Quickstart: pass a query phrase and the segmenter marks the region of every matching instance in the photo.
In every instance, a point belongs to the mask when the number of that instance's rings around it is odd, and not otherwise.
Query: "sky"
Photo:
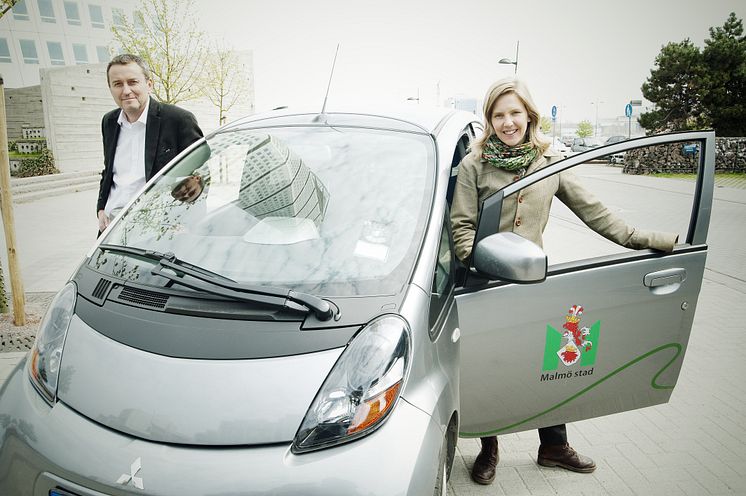
[[[502,57],[515,60],[518,43],[517,77],[526,82],[542,115],[549,116],[553,105],[558,109],[558,120],[569,122],[611,118],[624,115],[624,106],[631,100],[643,100],[641,89],[663,44],[689,39],[702,48],[712,26],[722,26],[731,11],[743,20],[746,16],[746,0],[532,0],[525,2],[498,0],[194,0],[201,26],[210,37],[220,39],[236,50],[253,50],[255,99],[257,112],[284,105],[321,108],[337,44],[339,48],[329,99],[329,106],[417,103],[406,99],[419,97],[419,104],[435,105],[453,97],[482,99],[486,90],[494,80],[514,75],[515,65],[497,63]],[[642,110],[635,107],[634,117]]]

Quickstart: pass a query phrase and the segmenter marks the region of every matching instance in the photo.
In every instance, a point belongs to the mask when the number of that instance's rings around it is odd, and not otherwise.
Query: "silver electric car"
[[[481,126],[472,114],[448,109],[428,110],[411,107],[389,114],[271,112],[225,126],[190,147],[153,179],[105,232],[52,303],[31,350],[0,390],[0,494],[23,496],[304,494],[309,495],[444,495],[458,437],[513,432],[663,403],[671,396],[683,360],[703,274],[713,184],[714,134],[684,133],[631,140],[579,154],[517,180],[483,203],[472,263],[466,267],[455,260],[448,212],[460,161]],[[588,233],[564,211],[553,209],[544,250],[512,233],[496,233],[503,199],[571,167],[600,191],[610,181],[607,205],[632,222],[682,232],[673,253],[621,250]],[[622,172],[598,164],[597,157],[637,149],[682,145],[698,143],[697,181],[675,183],[671,203],[652,204],[663,195],[627,195],[607,175]],[[646,188],[648,178],[635,177],[630,188]]]

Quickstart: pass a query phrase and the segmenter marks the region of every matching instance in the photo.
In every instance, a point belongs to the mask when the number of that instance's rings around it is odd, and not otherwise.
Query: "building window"
[[[36,46],[34,40],[19,40],[21,50],[24,61],[24,63],[29,64],[39,64],[39,60],[37,51]]]
[[[15,20],[30,20],[25,0],[20,0],[12,7],[13,15]]]
[[[72,25],[81,26],[81,20],[78,6],[77,2],[69,1],[64,1],[64,7],[68,23],[68,24]]]
[[[54,23],[56,22],[55,17],[53,6],[51,0],[37,0],[39,10],[41,19],[43,22]]]
[[[103,14],[101,6],[97,5],[89,4],[88,9],[89,7],[89,13],[91,21],[92,28],[101,28],[101,29],[105,28]]]
[[[47,41],[47,47],[50,59],[51,65],[65,65],[65,62],[61,43],[57,42]]]
[[[75,42],[72,46],[76,64],[87,64],[89,60],[88,59],[87,48],[85,44],[75,44]]]
[[[116,27],[123,27],[124,25],[124,20],[125,18],[124,13],[122,9],[114,8],[112,8],[112,15],[113,25]]]
[[[105,63],[109,62],[110,58],[110,55],[107,47],[105,46],[97,46],[96,48],[97,56],[99,63]]]
[[[0,38],[0,63],[11,63],[11,59],[10,55],[9,46],[5,38]]]
[[[133,22],[135,30],[139,33],[145,33],[145,21],[142,13],[138,11],[133,11]]]

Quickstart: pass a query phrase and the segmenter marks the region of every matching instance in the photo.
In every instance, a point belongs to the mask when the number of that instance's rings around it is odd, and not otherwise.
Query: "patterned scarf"
[[[513,147],[508,146],[498,139],[496,135],[492,135],[485,144],[483,151],[482,156],[487,162],[494,166],[511,172],[526,168],[534,161],[538,154],[538,150],[530,141]]]

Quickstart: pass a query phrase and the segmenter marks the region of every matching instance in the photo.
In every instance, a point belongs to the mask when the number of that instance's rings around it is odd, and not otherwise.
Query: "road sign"
[[[556,120],[557,112],[557,108],[556,106],[552,106],[551,112],[552,118],[552,120]]]
[[[625,114],[628,118],[632,116],[632,104],[628,103],[625,108]]]

